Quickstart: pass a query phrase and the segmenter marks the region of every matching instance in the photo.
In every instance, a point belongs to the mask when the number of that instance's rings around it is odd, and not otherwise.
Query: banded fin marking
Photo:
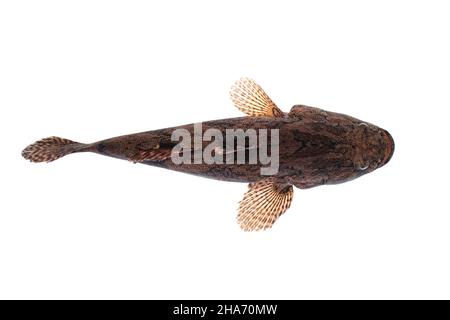
[[[254,80],[247,78],[242,78],[234,83],[230,91],[230,96],[233,103],[239,110],[250,116],[263,117],[283,117],[284,113],[280,110],[265,92]]]
[[[22,156],[26,159],[32,162],[50,162],[58,159],[68,154],[76,152],[82,151],[87,145],[73,141],[63,138],[53,136],[46,138],[42,139],[26,147],[22,152]]]
[[[293,189],[292,185],[282,185],[275,183],[270,180],[264,180],[249,184],[249,189],[245,194],[239,205],[237,220],[241,228],[245,231],[255,231],[264,230],[272,227],[275,222],[290,206],[293,196]]]

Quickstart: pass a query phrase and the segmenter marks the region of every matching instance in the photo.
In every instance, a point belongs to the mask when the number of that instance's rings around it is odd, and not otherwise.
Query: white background
[[[450,298],[450,221],[448,199],[450,48],[449,44],[450,14],[445,1],[312,1],[305,3],[298,1],[87,1],[2,1],[0,5],[0,109],[1,115],[0,298],[345,298]],[[229,103],[229,86],[242,75],[256,79],[284,112],[301,103],[351,115],[389,130],[397,143],[394,157],[387,166],[350,183],[295,191],[293,205],[268,232],[242,233],[235,220],[237,204],[248,187],[244,184],[219,182],[91,154],[76,154],[49,164],[31,164],[20,157],[21,150],[36,139],[56,135],[85,143],[119,135],[196,122],[242,115]]]

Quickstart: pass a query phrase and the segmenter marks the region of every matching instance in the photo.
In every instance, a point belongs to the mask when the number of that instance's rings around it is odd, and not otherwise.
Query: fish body
[[[394,142],[392,136],[385,130],[371,124],[346,115],[302,105],[294,105],[288,113],[282,112],[256,83],[249,79],[241,79],[232,87],[231,96],[234,104],[249,116],[203,122],[199,124],[191,124],[116,137],[89,144],[84,144],[57,137],[43,139],[25,148],[21,155],[34,162],[52,161],[69,153],[92,152],[107,156],[219,180],[249,183],[249,189],[239,207],[238,222],[244,230],[259,230],[271,227],[278,217],[287,210],[292,200],[293,186],[303,189],[321,185],[343,183],[368,173],[386,164],[394,153]]]

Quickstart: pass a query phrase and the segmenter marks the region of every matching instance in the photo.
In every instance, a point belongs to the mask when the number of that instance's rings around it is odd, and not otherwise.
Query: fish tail
[[[51,137],[45,138],[35,142],[26,147],[22,152],[22,156],[26,159],[32,162],[50,162],[58,159],[68,154],[83,151],[87,151],[89,145],[73,141],[63,138],[53,136]]]

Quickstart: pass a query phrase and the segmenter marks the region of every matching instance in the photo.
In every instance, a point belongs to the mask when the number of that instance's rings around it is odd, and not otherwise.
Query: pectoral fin
[[[292,201],[293,195],[293,189],[292,185],[282,185],[275,183],[270,180],[264,180],[249,184],[249,189],[245,194],[243,200],[240,202],[239,206],[237,219],[240,226],[244,231],[255,231],[264,230],[270,228],[274,223],[289,207]]]
[[[230,94],[233,104],[241,111],[250,116],[271,117],[283,117],[283,113],[275,104],[259,85],[254,80],[247,78],[241,78],[231,88]]]

